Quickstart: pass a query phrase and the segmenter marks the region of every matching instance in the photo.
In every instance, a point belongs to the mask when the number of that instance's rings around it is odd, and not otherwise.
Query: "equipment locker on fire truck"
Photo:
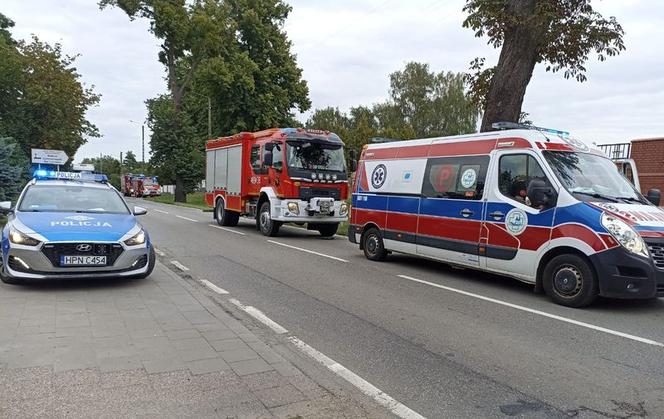
[[[241,215],[255,218],[257,227],[265,236],[275,236],[283,223],[290,222],[307,225],[309,230],[318,230],[322,236],[329,237],[336,233],[339,223],[347,219],[349,208],[345,201],[348,194],[348,176],[342,140],[335,134],[325,131],[290,128],[275,128],[253,133],[244,132],[231,136],[208,141],[206,145],[207,162],[206,173],[206,201],[214,210],[214,217],[221,226],[236,226]]]

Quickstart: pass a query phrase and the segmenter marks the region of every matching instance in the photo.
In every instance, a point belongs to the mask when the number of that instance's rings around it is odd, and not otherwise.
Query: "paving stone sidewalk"
[[[328,391],[266,344],[254,333],[210,299],[202,289],[179,277],[159,263],[152,276],[145,280],[107,280],[99,282],[72,282],[40,283],[23,286],[0,285],[0,417],[197,417],[376,417],[387,415],[375,406],[344,394]]]

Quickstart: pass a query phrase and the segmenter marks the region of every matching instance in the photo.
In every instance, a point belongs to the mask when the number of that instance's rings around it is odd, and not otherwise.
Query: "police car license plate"
[[[107,256],[60,256],[60,266],[105,266],[107,263]]]

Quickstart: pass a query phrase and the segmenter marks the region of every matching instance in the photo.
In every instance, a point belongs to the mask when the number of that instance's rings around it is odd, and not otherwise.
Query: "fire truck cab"
[[[206,201],[214,210],[214,218],[220,226],[237,226],[240,215],[256,218],[256,226],[265,236],[276,236],[282,223],[307,224],[307,229],[319,231],[322,236],[329,237],[335,234],[340,222],[347,220],[349,207],[345,201],[348,194],[348,176],[342,140],[335,134],[331,132],[298,128],[275,128],[253,133],[244,132],[231,136],[208,141],[206,145]]]

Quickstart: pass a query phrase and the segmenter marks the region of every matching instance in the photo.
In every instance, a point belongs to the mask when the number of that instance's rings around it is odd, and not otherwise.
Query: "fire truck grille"
[[[300,199],[308,202],[311,198],[318,197],[327,198],[331,197],[335,200],[339,200],[340,194],[339,189],[333,188],[321,188],[302,187],[300,190]]]
[[[664,243],[648,243],[648,247],[651,255],[657,268],[664,269]]]

